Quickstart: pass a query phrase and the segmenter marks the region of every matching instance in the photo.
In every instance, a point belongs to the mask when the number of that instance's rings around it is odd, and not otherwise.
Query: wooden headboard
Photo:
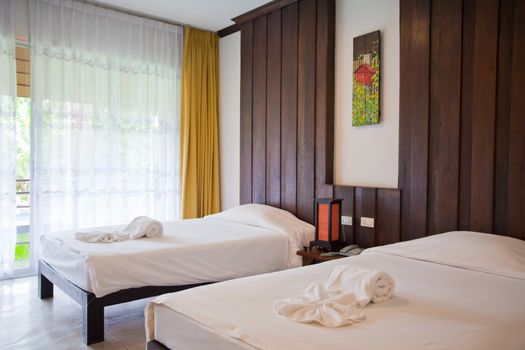
[[[523,66],[525,59],[525,1],[491,0],[476,1],[400,0],[400,7],[400,177],[400,185],[403,191],[402,208],[402,240],[458,229],[500,234],[525,239],[525,70]]]
[[[263,203],[288,210],[303,220],[314,223],[314,198],[335,197],[343,199],[343,215],[354,217],[353,226],[345,226],[346,240],[366,247],[399,241],[400,191],[396,189],[357,188],[333,185],[334,151],[334,65],[335,43],[335,0],[283,0],[275,1],[234,19],[241,29],[241,203]],[[359,226],[361,216],[375,218],[375,228],[370,228]]]

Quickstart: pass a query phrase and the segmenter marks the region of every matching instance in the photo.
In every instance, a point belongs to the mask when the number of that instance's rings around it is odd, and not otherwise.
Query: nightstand
[[[321,253],[327,252],[318,248],[309,248],[297,251],[296,255],[302,256],[303,266],[305,266],[322,262],[329,261],[342,258],[345,258],[345,256],[321,256]]]

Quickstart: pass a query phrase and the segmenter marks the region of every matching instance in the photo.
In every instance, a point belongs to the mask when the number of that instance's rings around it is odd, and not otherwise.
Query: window
[[[19,271],[30,268],[30,158],[30,149],[31,145],[30,130],[30,112],[31,108],[30,99],[30,51],[28,47],[21,46],[17,46],[16,51],[17,90],[16,113],[16,120],[15,124],[16,132],[17,153],[16,164],[16,207],[17,235],[15,251],[15,259],[14,268]]]

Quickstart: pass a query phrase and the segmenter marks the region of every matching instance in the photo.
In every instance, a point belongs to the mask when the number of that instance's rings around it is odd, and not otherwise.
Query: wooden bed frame
[[[83,290],[65,278],[44,261],[40,259],[38,269],[38,279],[39,283],[38,290],[40,300],[41,299],[53,298],[53,285],[57,286],[74,300],[81,305],[83,317],[82,337],[85,344],[88,345],[99,342],[104,341],[104,307],[155,296],[167,293],[175,292],[187,289],[212,283],[206,283],[175,286],[149,286],[137,288],[124,289],[98,298],[93,293]],[[166,349],[157,347],[151,349]]]
[[[161,343],[155,340],[154,340],[147,342],[147,346],[146,349],[149,350],[169,350],[169,348],[168,348]]]

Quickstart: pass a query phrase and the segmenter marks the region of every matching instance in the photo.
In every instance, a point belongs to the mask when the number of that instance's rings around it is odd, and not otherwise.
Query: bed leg
[[[48,279],[39,271],[38,280],[38,288],[39,298],[42,299],[52,298],[53,296],[53,283]]]
[[[82,334],[84,343],[87,345],[104,341],[104,304],[98,299],[91,292],[83,296],[82,310],[83,316],[83,325]]]

